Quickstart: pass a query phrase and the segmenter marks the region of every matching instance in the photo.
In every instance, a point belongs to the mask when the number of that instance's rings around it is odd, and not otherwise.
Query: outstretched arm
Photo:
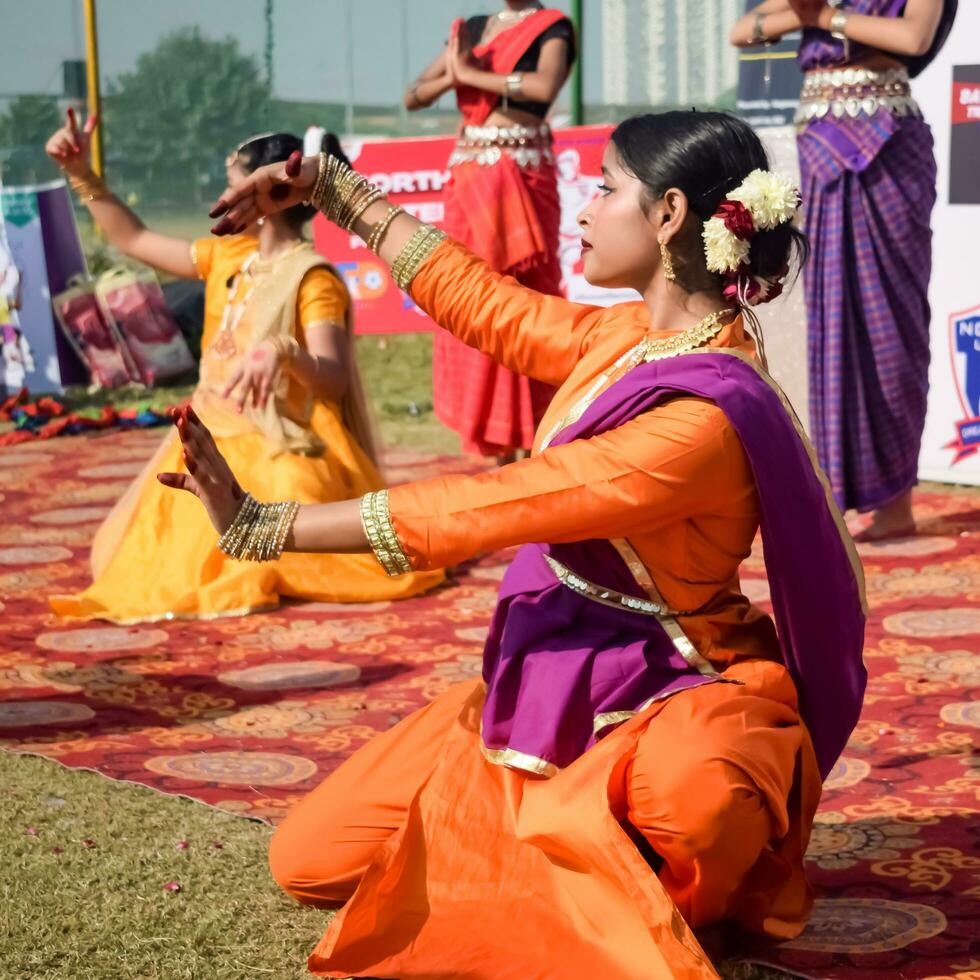
[[[477,476],[452,475],[373,493],[359,500],[301,506],[285,542],[285,551],[352,552],[373,550],[389,574],[448,565],[484,552],[533,541],[560,543],[649,532],[690,515],[707,512],[720,500],[742,499],[746,507],[754,506],[753,484],[741,444],[721,410],[703,399],[676,399],[603,434],[548,448],[538,456]],[[202,500],[219,535],[233,523],[245,496],[208,433],[191,411],[176,419],[189,474],[165,473],[158,478],[166,485],[194,493]]]
[[[111,193],[102,180],[92,171],[89,160],[90,139],[99,121],[95,116],[89,117],[83,129],[79,130],[73,109],[68,108],[65,126],[52,135],[45,147],[47,153],[64,172],[108,241],[123,254],[161,270],[183,278],[196,278],[196,271],[191,255],[191,241],[160,234],[148,229],[133,211]]]
[[[485,262],[455,243],[441,243],[434,234],[418,255],[419,259],[409,277],[400,283],[432,319],[471,346],[476,347],[514,371],[553,384],[562,383],[578,361],[602,313],[601,309],[541,294],[493,271]],[[313,194],[320,167],[320,157],[303,158],[297,153],[286,162],[257,169],[249,178],[224,192],[210,215],[221,218],[212,230],[219,235],[237,232],[260,217],[299,202]],[[411,242],[417,245],[427,226],[404,212],[395,217],[375,251],[391,267]],[[370,205],[347,227],[367,242],[373,228],[389,214],[390,203],[383,197]]]

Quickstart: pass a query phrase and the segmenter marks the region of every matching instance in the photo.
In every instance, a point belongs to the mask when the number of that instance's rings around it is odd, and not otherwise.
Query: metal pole
[[[401,0],[400,8],[402,41],[401,48],[402,75],[400,92],[408,85],[410,66],[408,32],[409,26],[407,0]],[[399,113],[400,135],[407,135],[408,129],[408,112],[404,102],[404,98],[399,98]]]
[[[104,125],[101,119],[101,100],[99,82],[99,64],[97,26],[95,0],[83,0],[86,36],[87,111],[89,116],[96,115],[100,117],[99,125],[93,133],[90,145],[92,170],[99,175],[103,175],[103,139]]]
[[[583,74],[582,70],[584,47],[583,20],[583,0],[572,0],[571,7],[571,18],[574,25],[578,43],[578,48],[571,76],[570,104],[571,125],[582,125],[584,121],[583,82]]]
[[[345,115],[345,129],[348,136],[353,135],[354,127],[354,61],[353,38],[353,12],[351,0],[347,0],[345,8],[347,27],[347,101]]]

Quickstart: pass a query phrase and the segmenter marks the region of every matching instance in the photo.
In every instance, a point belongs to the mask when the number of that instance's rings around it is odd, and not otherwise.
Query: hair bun
[[[723,275],[728,280],[723,292],[725,297],[749,305],[770,301],[782,291],[782,281],[789,272],[787,256],[790,252],[795,229],[791,226],[801,202],[800,192],[790,180],[768,170],[756,169],[722,199],[713,215],[704,224],[702,232],[707,270]]]

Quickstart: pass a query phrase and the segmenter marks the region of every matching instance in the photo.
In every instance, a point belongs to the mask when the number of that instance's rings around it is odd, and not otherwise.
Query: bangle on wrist
[[[760,12],[755,15],[750,43],[753,45],[759,45],[766,44],[768,40],[764,32],[764,22],[766,17],[766,13]]]
[[[829,30],[833,38],[839,40],[847,40],[846,30],[846,26],[850,16],[848,12],[839,9],[834,11],[829,22]]]
[[[82,175],[68,175],[68,182],[73,191],[77,194],[81,201],[86,202],[107,198],[113,195],[101,177],[93,172]]]

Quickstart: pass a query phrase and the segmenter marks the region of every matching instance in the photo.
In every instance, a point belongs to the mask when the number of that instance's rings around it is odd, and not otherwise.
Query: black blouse
[[[567,42],[569,67],[573,64],[577,54],[574,28],[569,18],[563,18],[540,34],[521,57],[514,69],[515,72],[531,72],[537,69],[543,45],[547,41],[556,38]],[[510,99],[508,103],[511,108],[527,112],[543,119],[551,107],[549,103],[516,100]],[[477,45],[485,29],[488,18],[487,14],[468,18],[466,23],[467,31],[473,45]]]

